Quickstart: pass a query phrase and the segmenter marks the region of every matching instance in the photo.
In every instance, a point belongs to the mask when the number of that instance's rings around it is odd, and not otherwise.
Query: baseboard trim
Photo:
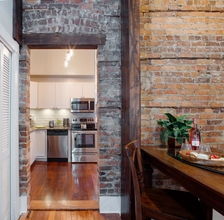
[[[121,214],[121,197],[119,196],[100,196],[99,201],[100,199],[100,213],[117,213]]]
[[[20,196],[20,214],[28,212],[27,211],[27,196]]]
[[[220,213],[215,210],[213,210],[213,220],[224,220],[224,216],[220,214]]]

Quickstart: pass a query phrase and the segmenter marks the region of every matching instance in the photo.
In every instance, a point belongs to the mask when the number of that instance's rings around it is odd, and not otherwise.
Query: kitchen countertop
[[[63,126],[54,126],[54,128],[50,128],[49,126],[37,126],[35,127],[36,126],[30,128],[30,132],[32,132],[38,130],[57,130],[55,129],[60,130],[71,130],[71,126],[65,126],[67,127]]]

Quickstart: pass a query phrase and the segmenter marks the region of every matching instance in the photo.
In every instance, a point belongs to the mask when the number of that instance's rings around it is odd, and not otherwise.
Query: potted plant
[[[168,146],[171,147],[180,147],[180,146],[184,141],[185,140],[189,140],[189,131],[191,128],[192,120],[185,119],[189,116],[188,115],[178,116],[180,117],[175,117],[171,114],[169,113],[165,113],[168,119],[164,120],[158,120],[157,122],[163,129],[160,135],[160,140],[163,142],[168,143]]]

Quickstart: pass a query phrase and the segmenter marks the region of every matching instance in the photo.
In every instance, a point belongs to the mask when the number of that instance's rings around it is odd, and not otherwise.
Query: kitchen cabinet
[[[35,160],[42,161],[46,161],[47,159],[47,147],[46,149],[47,143],[46,134],[46,130],[37,130],[30,133],[30,162],[31,166],[32,164]]]
[[[56,109],[60,108],[65,108],[69,109],[70,107],[70,84],[68,83],[39,83],[38,88],[38,108],[52,108]]]
[[[71,93],[72,94],[70,94],[72,98],[95,98],[95,88],[94,83],[71,83],[71,90],[70,88]]]
[[[94,83],[55,83],[51,82],[47,83],[43,82],[36,83],[38,82],[30,82],[30,108],[34,108],[43,109],[47,108],[52,109],[70,109],[70,102],[71,98],[95,98],[95,87]]]
[[[55,83],[38,83],[38,108],[55,108]]]
[[[56,83],[55,86],[55,107],[58,108],[64,108],[69,109],[70,107],[70,98],[71,100],[70,93],[70,83]]]
[[[47,159],[47,141],[46,130],[37,130],[34,132],[35,136],[35,146],[36,160],[41,161],[46,161]]]
[[[30,108],[37,108],[38,106],[38,83],[36,82],[32,82],[31,80],[30,85]]]
[[[30,164],[31,166],[34,161],[35,161],[36,157],[36,153],[35,148],[36,150],[35,145],[36,145],[35,132],[31,132],[30,135]]]

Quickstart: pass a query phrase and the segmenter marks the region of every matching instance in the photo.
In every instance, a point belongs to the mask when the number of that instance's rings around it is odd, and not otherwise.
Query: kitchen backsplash
[[[71,113],[69,109],[40,109],[31,109],[30,111],[31,127],[38,126],[48,126],[50,120],[54,120],[54,123],[56,127],[57,125],[57,119],[61,120],[61,122],[59,125],[59,126],[63,126],[63,118],[69,118],[69,122],[71,123],[71,119],[74,118],[95,118],[95,113]]]

